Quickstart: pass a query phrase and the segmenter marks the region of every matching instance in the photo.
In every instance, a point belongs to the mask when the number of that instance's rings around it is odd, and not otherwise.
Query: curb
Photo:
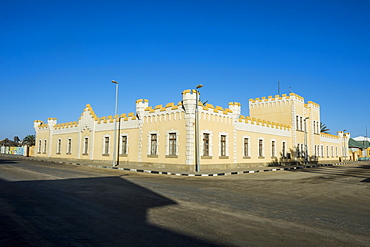
[[[275,171],[295,170],[319,167],[336,166],[348,164],[359,163],[362,161],[343,162],[331,164],[325,164],[309,165],[290,167],[277,168],[258,170],[244,171],[240,171],[221,173],[183,173],[169,172],[165,172],[150,170],[141,169],[127,168],[115,167],[95,165],[84,164],[71,162],[57,161],[48,160],[31,158],[28,157],[26,158],[18,156],[14,156],[14,158],[32,160],[46,162],[61,164],[68,164],[82,166],[98,168],[118,170],[146,173],[154,174],[167,175],[184,176],[207,177],[225,176],[245,174],[249,174],[266,172]],[[8,156],[0,155],[2,157],[6,157]]]

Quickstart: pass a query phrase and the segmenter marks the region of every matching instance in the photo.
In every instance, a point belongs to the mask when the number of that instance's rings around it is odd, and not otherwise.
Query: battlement
[[[310,101],[308,101],[307,104],[309,107],[318,108],[320,108],[320,105],[314,102]]]
[[[284,100],[294,100],[299,101],[304,103],[304,98],[294,93],[290,93],[289,95],[283,94],[280,96],[281,95],[270,96],[258,98],[253,98],[249,99],[249,102],[254,104],[270,102],[274,102]]]
[[[74,122],[70,122],[57,124],[53,127],[56,129],[63,129],[77,127],[78,125],[78,124],[75,120]]]
[[[339,139],[340,137],[340,136],[327,133],[320,133],[321,137],[323,137],[333,139]]]
[[[257,98],[253,98],[249,99],[249,102],[252,103],[260,103],[276,101],[281,100],[285,100],[290,99],[290,96],[288,96],[285,94],[281,95],[269,96],[266,98],[267,97]]]
[[[37,129],[35,128],[42,129],[47,128],[47,124],[44,124],[44,122],[40,120],[35,120],[34,123],[34,128]]]
[[[291,126],[290,125],[282,124],[270,121],[252,117],[240,115],[239,119],[238,117],[238,122],[242,122],[250,124],[258,125],[272,128],[286,130],[290,130],[291,128]]]

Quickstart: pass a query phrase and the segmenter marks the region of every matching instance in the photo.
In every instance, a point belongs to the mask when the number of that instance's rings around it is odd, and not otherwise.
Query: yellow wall
[[[200,109],[199,120],[199,137],[201,165],[262,163],[266,164],[281,158],[282,144],[284,141],[286,154],[296,150],[299,143],[301,152],[306,141],[310,156],[314,156],[319,148],[320,160],[333,160],[338,159],[342,152],[341,137],[332,135],[320,135],[319,131],[320,113],[320,105],[310,101],[305,103],[303,97],[293,94],[287,95],[253,99],[249,100],[250,117],[240,116],[240,103],[230,102],[228,108],[207,104],[197,103]],[[120,155],[119,160],[123,162],[140,162],[162,164],[193,165],[195,161],[194,145],[195,141],[195,104],[196,90],[185,90],[182,95],[183,99],[178,104],[170,103],[165,106],[159,105],[154,107],[148,106],[148,100],[137,100],[136,105],[136,113],[121,114],[120,135],[117,140],[121,145],[120,139],[123,134],[128,137],[128,146],[127,155]],[[118,116],[97,117],[90,105],[86,106],[77,122],[57,124],[57,119],[49,118],[47,125],[40,121],[35,121],[36,139],[35,152],[37,156],[43,156],[60,158],[85,159],[108,161],[113,160],[114,122],[118,120]],[[210,156],[203,156],[203,133],[210,133]],[[176,133],[176,155],[169,155],[169,133]],[[150,155],[150,136],[153,132],[157,134],[157,155]],[[221,155],[221,135],[226,135],[226,155]],[[244,137],[249,137],[249,157],[244,156]],[[109,153],[105,154],[105,136],[109,136]],[[259,139],[263,139],[263,156],[259,157]],[[67,155],[67,146],[69,137],[72,141],[72,152]],[[84,152],[84,144],[86,136],[88,140],[88,153]],[[272,157],[272,140],[275,144],[275,155]],[[57,152],[59,138],[62,142],[59,154]],[[306,133],[304,127],[304,118],[307,118]],[[321,157],[322,144],[324,148],[324,157]],[[44,146],[44,140],[47,140],[46,153]],[[41,153],[39,148],[39,140],[41,140]],[[328,145],[329,155],[326,153]],[[298,115],[298,127],[296,120]]]

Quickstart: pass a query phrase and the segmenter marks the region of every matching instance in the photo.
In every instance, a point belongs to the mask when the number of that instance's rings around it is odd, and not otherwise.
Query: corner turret
[[[230,102],[229,105],[229,109],[233,112],[229,114],[232,115],[234,119],[238,119],[240,115],[241,111],[241,104],[237,102]]]
[[[182,92],[182,103],[185,110],[187,114],[195,114],[196,100],[197,96],[196,95],[197,92],[198,94],[200,93],[196,91],[198,90],[192,89],[187,89]]]
[[[139,119],[143,119],[143,117],[145,110],[148,106],[149,105],[149,101],[146,99],[140,99],[136,101],[136,114],[138,115]]]

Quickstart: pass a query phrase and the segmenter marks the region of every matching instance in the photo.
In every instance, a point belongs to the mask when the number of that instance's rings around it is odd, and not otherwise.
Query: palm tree
[[[329,133],[329,129],[330,130],[324,123],[320,122],[320,132],[323,133]]]
[[[35,144],[35,135],[28,135],[23,139],[22,144],[25,145],[30,146],[34,146]]]

